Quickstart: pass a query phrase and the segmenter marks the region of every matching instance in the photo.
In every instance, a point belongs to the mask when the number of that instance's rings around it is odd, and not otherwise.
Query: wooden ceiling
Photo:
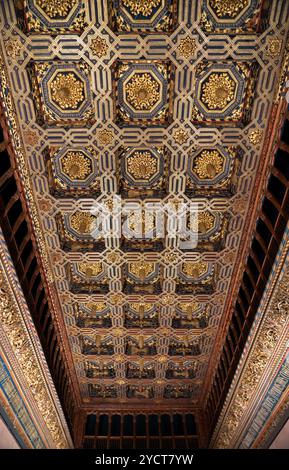
[[[256,219],[256,213],[270,160],[266,131],[276,95],[288,26],[286,2],[254,0],[225,0],[182,1],[166,0],[136,1],[26,0],[4,3],[1,14],[3,58],[7,80],[7,94],[12,100],[4,105],[15,163],[27,205],[51,310],[51,322],[43,319],[42,332],[47,336],[53,325],[57,332],[57,341],[77,410],[168,410],[172,408],[200,413],[210,390],[238,290]],[[135,230],[137,215],[128,219],[133,237],[119,236],[113,225],[97,238],[90,235],[96,217],[89,212],[94,202],[111,207],[117,194],[123,203],[138,203],[143,211],[147,202],[175,207],[183,203],[197,203],[199,211],[197,247],[184,249],[170,231],[173,215],[166,215],[164,233],[138,238]],[[145,236],[156,227],[156,219],[152,214],[141,225]]]

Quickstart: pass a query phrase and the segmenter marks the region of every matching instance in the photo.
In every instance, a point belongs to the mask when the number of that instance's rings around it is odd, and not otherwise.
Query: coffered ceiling
[[[200,406],[205,395],[204,380],[218,359],[217,348],[221,343],[238,274],[247,245],[256,189],[260,182],[256,177],[267,161],[261,150],[278,80],[287,30],[283,2],[255,0],[205,0],[201,1],[147,0],[82,1],[78,0],[19,0],[2,4],[2,44],[8,79],[6,92],[12,99],[7,111],[21,175],[48,280],[55,289],[54,303],[56,316],[63,316],[72,354],[71,374],[76,374],[78,382],[76,389],[82,404],[99,407],[108,404],[134,408],[182,405],[189,408]],[[91,236],[96,217],[89,211],[94,200],[111,207],[114,195],[120,195],[123,202],[146,202],[179,204],[193,202],[199,204],[198,245],[192,249],[181,249],[176,238],[170,236],[168,219],[165,232],[149,238],[119,237],[113,227],[101,236]],[[156,224],[155,215],[141,216],[144,235],[152,232]],[[137,218],[129,215],[128,226],[135,233]]]

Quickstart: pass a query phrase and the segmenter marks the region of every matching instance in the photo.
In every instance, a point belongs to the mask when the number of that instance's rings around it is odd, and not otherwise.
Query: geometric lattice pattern
[[[19,2],[4,2],[2,18],[11,18],[9,26],[1,24],[5,63],[12,81],[4,92],[15,97],[16,119],[12,120],[12,107],[6,106],[12,138],[17,139],[17,161],[23,183],[30,200],[31,217],[50,281],[56,286],[59,303],[66,326],[83,403],[116,403],[120,406],[141,406],[147,401],[152,405],[181,403],[189,407],[200,402],[210,354],[219,332],[220,321],[227,308],[234,265],[244,248],[244,236],[251,213],[250,198],[254,190],[258,168],[263,164],[261,147],[282,59],[286,27],[285,3],[273,0],[269,9],[262,0],[241,0],[237,2],[206,0],[200,2],[115,0],[108,2],[65,0],[61,2],[25,0],[22,7]],[[95,222],[89,208],[94,200],[109,205],[114,195],[121,195],[126,202],[196,202],[199,209],[199,243],[193,251],[179,248],[167,229],[162,236],[151,239],[119,239],[112,228],[104,238],[92,238],[90,234]]]

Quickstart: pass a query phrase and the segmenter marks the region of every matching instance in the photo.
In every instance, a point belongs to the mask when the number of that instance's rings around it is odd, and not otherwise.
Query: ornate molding
[[[71,447],[72,443],[64,416],[46,364],[45,360],[28,308],[17,280],[15,271],[10,259],[8,257],[5,242],[4,243],[2,232],[0,232],[1,243],[0,248],[0,319],[1,329],[4,333],[15,357],[14,366],[16,368],[15,375],[17,377],[20,370],[27,385],[27,389],[31,392],[34,403],[30,407],[38,410],[40,415],[44,421],[47,429],[41,429],[41,433],[48,435],[47,441],[53,442],[53,447],[58,448],[64,448]],[[39,430],[40,425],[36,413],[33,417],[35,420],[35,425]],[[9,357],[11,363],[13,359]]]
[[[279,414],[282,414],[282,409],[279,409],[280,402],[286,398],[289,382],[289,354],[287,353],[280,366],[278,364],[278,370],[261,400],[259,406],[254,407],[254,412],[245,433],[242,437],[242,441],[240,447],[244,449],[251,448],[259,448],[259,444],[268,422],[274,414],[276,419],[275,426],[276,428],[280,424],[278,421]]]
[[[289,309],[288,295],[289,291],[289,235],[287,230],[270,278],[249,337],[233,381],[211,442],[211,446],[218,448],[231,448],[236,446],[237,436],[246,435],[246,431],[249,425],[245,418],[250,408],[250,415],[252,415],[252,406],[259,395],[258,386],[266,380],[266,372],[271,378],[274,367],[280,362],[286,350],[289,337],[288,331]],[[267,380],[267,388],[271,384]],[[242,446],[242,440],[238,446]]]
[[[257,443],[259,448],[265,448],[263,449],[269,448],[272,443],[282,428],[289,418],[289,398],[287,395],[279,405],[275,412],[271,417],[264,431],[258,440],[253,444],[255,448]]]

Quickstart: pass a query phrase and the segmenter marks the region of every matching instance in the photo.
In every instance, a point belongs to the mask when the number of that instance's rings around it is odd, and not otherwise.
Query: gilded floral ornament
[[[108,45],[105,39],[98,36],[94,38],[93,38],[90,43],[90,49],[94,55],[100,58],[106,55],[108,50]]]
[[[189,134],[188,134],[187,130],[180,128],[178,128],[173,131],[173,137],[176,142],[181,145],[187,142],[189,138]]]
[[[77,0],[36,0],[36,5],[37,5],[45,12],[48,17],[52,19],[57,18],[63,18],[67,17],[73,7],[77,4]]]
[[[267,40],[266,48],[266,52],[268,56],[274,59],[275,59],[280,56],[283,40],[275,37],[269,37]]]
[[[4,40],[4,43],[6,51],[8,57],[12,57],[14,59],[20,55],[20,52],[22,48],[22,44],[20,39],[17,37],[15,38],[9,38],[6,40]]]
[[[203,150],[199,155],[194,158],[193,170],[200,179],[213,179],[219,174],[223,171],[223,167],[224,159],[217,150]]]
[[[182,39],[181,38],[178,48],[179,54],[183,57],[187,59],[189,59],[194,56],[197,47],[195,39],[191,37],[187,37]]]
[[[208,267],[207,263],[199,262],[194,262],[196,263],[190,262],[184,262],[182,266],[182,272],[189,277],[196,279],[200,278],[203,274],[205,274],[208,268]]]
[[[158,362],[163,363],[167,362],[168,359],[167,356],[162,355],[157,358]]]
[[[156,173],[157,169],[157,163],[156,159],[152,156],[150,152],[139,152],[137,151],[127,158],[127,164],[129,173],[137,179],[141,179],[148,180]]]
[[[39,142],[39,134],[35,131],[31,129],[28,129],[24,131],[24,139],[26,144],[32,146],[37,145]]]
[[[92,263],[86,262],[81,262],[83,263],[78,263],[78,270],[83,274],[89,278],[98,276],[103,270],[103,267],[101,262],[96,262]]]
[[[206,81],[202,86],[201,95],[201,99],[203,103],[205,103],[210,110],[221,110],[225,108],[231,101],[233,101],[236,88],[236,83],[227,72],[222,72],[218,73],[212,73]]]
[[[63,304],[69,303],[71,299],[70,294],[64,293],[63,292],[60,296],[61,302],[63,302]]]
[[[127,102],[133,106],[137,110],[142,110],[147,111],[151,110],[160,98],[160,87],[157,81],[148,73],[135,73],[134,75],[125,86],[125,91]]]
[[[67,442],[63,431],[59,423],[59,417],[58,413],[55,409],[49,392],[46,387],[46,383],[43,377],[43,372],[38,360],[35,350],[35,345],[26,329],[24,320],[20,312],[18,303],[14,297],[14,293],[9,286],[4,280],[2,271],[0,269],[0,323],[12,347],[22,373],[33,396],[40,412],[50,433],[56,448],[63,448],[67,447]]]
[[[134,263],[130,263],[129,266],[129,272],[138,278],[143,279],[147,278],[148,276],[154,272],[155,268],[155,267],[154,263],[142,262],[136,262]]]
[[[259,129],[254,129],[256,130],[252,130],[249,134],[249,140],[253,145],[257,145],[257,144],[261,143],[263,136],[263,130]]]
[[[135,302],[131,304],[130,303],[130,307],[135,311],[138,313],[143,313],[147,312],[152,309],[152,305],[151,303],[139,302]]]
[[[245,210],[247,206],[248,201],[246,198],[239,196],[241,197],[236,197],[233,202],[233,206],[234,212],[239,213],[244,213]]]
[[[188,314],[186,315],[190,315],[199,308],[199,304],[195,302],[189,302],[191,303],[183,302],[179,304],[178,303],[178,307],[182,312]]]
[[[86,307],[94,313],[103,311],[106,307],[106,304],[103,302],[88,302],[86,305]]]
[[[159,328],[158,332],[160,335],[161,336],[166,336],[170,335],[171,332],[169,328],[163,327],[161,328]]]
[[[78,79],[74,73],[65,73],[59,72],[55,77],[50,83],[51,97],[54,102],[57,103],[62,110],[73,109],[77,109],[84,99],[84,86],[83,82]]]
[[[124,336],[125,332],[124,329],[120,328],[113,328],[112,330],[112,334],[116,337],[120,337]]]
[[[249,0],[209,0],[209,3],[212,8],[215,12],[217,16],[222,18],[225,17],[235,18],[243,9],[249,5]]]
[[[164,305],[174,305],[175,299],[175,298],[174,294],[171,294],[167,293],[162,296],[161,301]]]
[[[70,224],[73,229],[77,232],[81,234],[90,234],[93,230],[95,222],[95,217],[91,214],[88,212],[84,212],[78,211],[71,215],[70,220]]]
[[[208,211],[203,211],[198,213],[198,217],[190,222],[190,229],[194,231],[197,231],[204,234],[213,228],[215,224],[215,217]]]
[[[155,219],[154,214],[148,212],[142,211],[141,217],[140,217],[138,212],[134,212],[129,215],[128,218],[128,229],[140,235],[145,234],[149,232],[155,228]]]
[[[112,143],[114,136],[112,131],[110,130],[104,129],[100,129],[102,130],[98,130],[97,135],[99,141],[102,145],[106,146]]]
[[[121,303],[123,299],[122,294],[118,293],[111,293],[109,297],[109,300],[111,304],[116,305],[120,304]]]
[[[228,448],[238,427],[244,413],[250,404],[250,401],[255,392],[256,388],[262,377],[271,359],[276,353],[276,347],[288,320],[288,313],[289,309],[288,300],[288,295],[283,286],[288,286],[289,276],[286,271],[283,277],[279,278],[275,286],[274,292],[269,305],[265,310],[263,319],[260,325],[256,327],[256,336],[245,363],[241,375],[238,380],[238,387],[233,397],[230,397],[230,406],[216,440],[215,447],[220,448]],[[270,297],[270,288],[268,295]]]
[[[53,207],[53,203],[50,199],[46,198],[42,199],[41,198],[38,202],[38,206],[41,212],[47,212],[51,211]]]
[[[69,151],[61,158],[62,170],[70,179],[75,180],[84,180],[91,174],[92,170],[92,164],[90,159],[86,155],[81,152]]]
[[[219,304],[221,304],[222,305],[225,299],[225,295],[221,293],[220,294],[216,294],[214,297],[214,303]]]
[[[161,1],[162,0],[122,0],[123,5],[125,5],[131,12],[134,16],[141,15],[145,17],[150,16],[153,11],[154,8],[160,5]]]
[[[122,258],[120,254],[121,253],[115,252],[111,252],[107,254],[106,257],[107,262],[112,263],[116,263],[116,264],[121,262]]]
[[[116,362],[122,362],[126,359],[125,358],[123,355],[119,354],[117,356],[116,354],[114,358]]]
[[[170,264],[170,263],[174,263],[178,261],[178,256],[177,254],[172,252],[167,252],[169,253],[165,253],[164,258],[165,263]]]
[[[230,251],[226,252],[223,256],[223,259],[224,263],[232,265],[234,261],[236,257],[236,256],[234,251]]]

